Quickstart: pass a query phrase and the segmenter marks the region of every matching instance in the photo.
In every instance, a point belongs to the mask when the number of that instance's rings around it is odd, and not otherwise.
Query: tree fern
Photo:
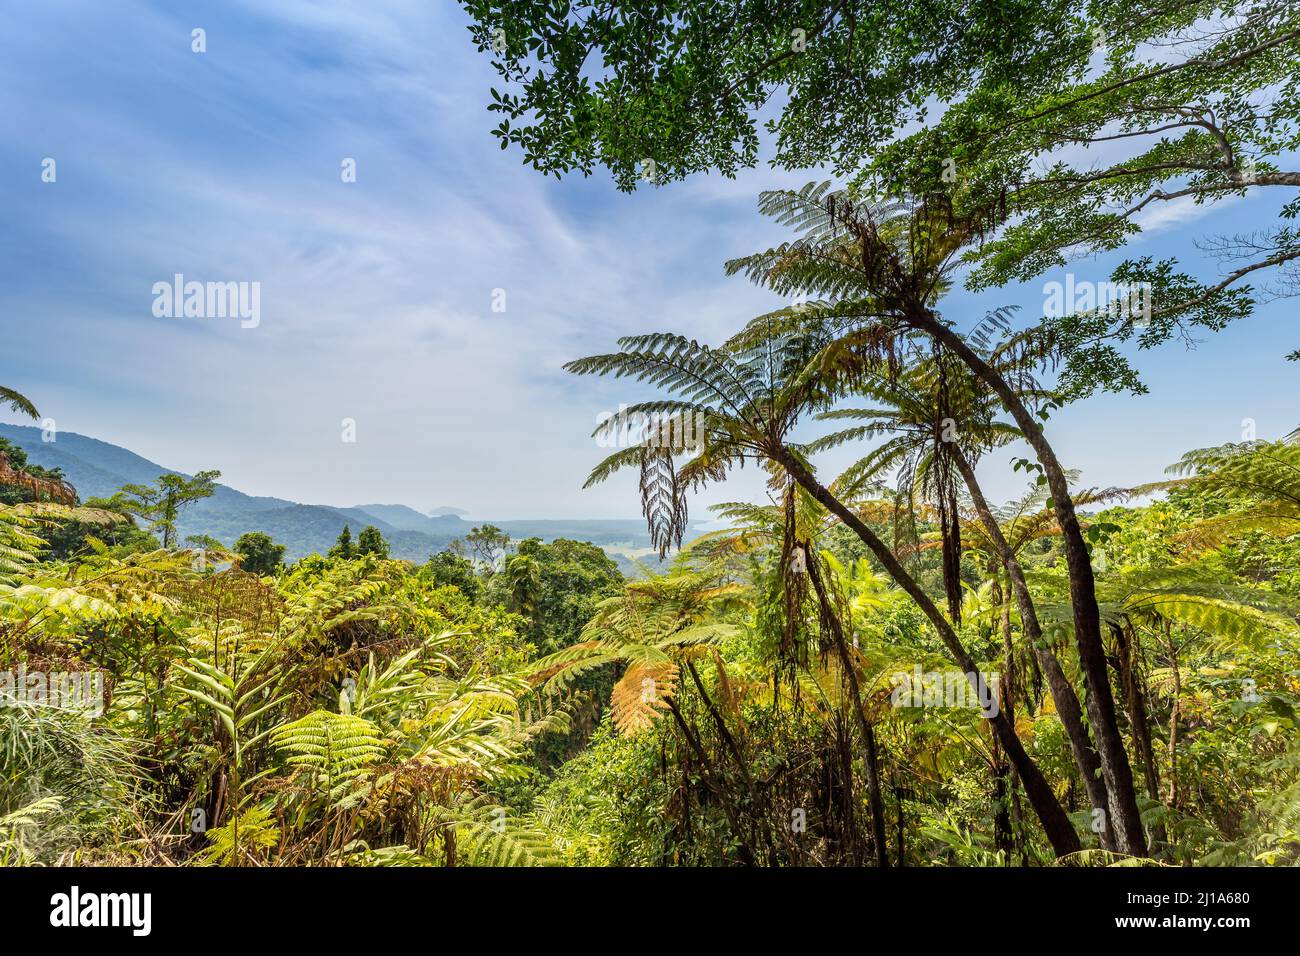
[[[629,583],[624,594],[604,601],[583,631],[582,640],[534,663],[532,680],[552,691],[564,690],[579,676],[605,664],[621,663],[627,666],[613,690],[612,700],[615,725],[621,733],[632,736],[650,727],[665,710],[678,685],[678,661],[687,658],[698,647],[719,642],[737,631],[733,625],[709,619],[742,591],[739,586],[721,582],[706,573],[678,572]]]
[[[1231,509],[1228,513],[1201,520],[1183,536],[1183,543],[1193,552],[1204,551],[1251,531],[1260,531],[1280,537],[1300,533],[1300,445],[1283,442],[1253,442],[1191,452],[1169,470],[1178,473],[1196,472],[1194,476],[1177,483],[1227,502]]]

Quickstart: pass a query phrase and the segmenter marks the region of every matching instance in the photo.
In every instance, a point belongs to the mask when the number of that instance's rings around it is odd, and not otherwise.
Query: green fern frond
[[[366,719],[317,710],[294,722],[278,727],[271,735],[272,745],[287,753],[287,761],[290,766],[305,770],[316,787],[331,800],[339,799],[368,766],[381,758],[386,751],[378,726]]]

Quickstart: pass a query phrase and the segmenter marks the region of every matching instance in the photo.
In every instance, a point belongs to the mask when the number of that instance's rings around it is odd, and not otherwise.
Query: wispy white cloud
[[[129,1],[109,11],[56,2],[8,36],[3,101],[18,119],[0,139],[5,164],[17,172],[52,151],[61,163],[57,185],[22,192],[20,229],[46,250],[33,263],[39,273],[7,287],[6,301],[44,316],[19,334],[34,355],[53,340],[34,370],[42,403],[67,428],[114,440],[179,468],[221,467],[232,484],[250,492],[343,503],[363,498],[462,505],[480,514],[634,514],[631,484],[578,495],[580,481],[601,452],[589,437],[597,406],[638,397],[626,387],[572,380],[562,362],[612,345],[618,335],[660,325],[715,339],[755,310],[763,295],[721,275],[722,251],[711,241],[737,216],[752,218],[753,185],[740,209],[720,213],[689,187],[619,196],[604,177],[555,184],[496,148],[485,106],[494,74],[472,47],[455,6],[409,2],[363,7],[349,3],[244,4],[238,13],[186,14]],[[155,319],[150,312],[152,283],[181,272],[191,279],[260,281],[263,319],[256,330],[219,320]],[[189,51],[193,25],[207,29],[208,53]],[[357,420],[357,444],[340,442],[340,420]],[[339,180],[343,157],[357,159],[357,183]],[[506,290],[506,312],[490,308],[497,288]]]
[[[0,255],[0,312],[7,336],[0,376],[33,396],[62,427],[120,443],[175,468],[221,467],[232,485],[253,493],[343,504],[369,499],[455,506],[498,517],[636,514],[634,475],[585,493],[578,486],[601,453],[589,435],[598,414],[645,395],[623,381],[578,379],[561,371],[565,360],[613,347],[617,335],[666,328],[714,343],[777,300],[722,270],[722,262],[789,237],[753,209],[758,191],[827,177],[760,167],[728,180],[714,175],[622,196],[603,174],[556,183],[521,165],[517,152],[498,150],[486,104],[496,74],[472,47],[458,6],[424,1],[255,0],[189,9],[134,0],[99,5],[73,0],[48,0],[4,21],[0,38],[0,166],[10,203]],[[149,287],[178,272],[192,278],[262,282],[262,323],[254,330],[218,320],[154,319]],[[762,495],[762,475],[749,470],[698,503]],[[1170,206],[1149,227],[1172,235],[1198,211]],[[38,182],[43,156],[59,160],[57,184]],[[190,52],[190,29],[207,29],[208,53]],[[340,442],[341,419],[357,420],[357,444]],[[344,157],[357,160],[357,183],[339,180]],[[496,288],[506,291],[506,312],[490,309]]]

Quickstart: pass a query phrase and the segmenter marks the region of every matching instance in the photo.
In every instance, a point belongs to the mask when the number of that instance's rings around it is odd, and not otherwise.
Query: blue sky
[[[496,144],[486,104],[495,73],[470,42],[462,12],[449,0],[186,3],[45,1],[0,14],[0,170],[6,199],[0,234],[0,381],[29,395],[59,427],[117,443],[181,471],[220,468],[226,482],[246,492],[340,505],[376,501],[465,508],[478,518],[635,516],[636,479],[631,473],[585,493],[580,482],[601,453],[589,435],[599,413],[643,397],[624,383],[573,378],[559,368],[568,359],[611,348],[617,335],[667,328],[713,342],[779,302],[722,270],[722,261],[787,238],[753,208],[760,189],[803,184],[816,173],[759,168],[731,181],[708,175],[630,196],[617,192],[602,172],[589,179],[546,180]],[[1151,481],[1186,448],[1239,439],[1247,417],[1268,437],[1300,425],[1294,399],[1300,366],[1281,357],[1300,343],[1292,305],[1283,299],[1189,352],[1177,344],[1138,357],[1150,395],[1097,397],[1057,415],[1050,430],[1064,460],[1093,485]],[[1206,210],[1182,206],[1160,210],[1130,254],[1181,257],[1209,275],[1217,268],[1192,245],[1197,235],[1249,231],[1272,218],[1284,197],[1258,196]],[[237,320],[156,318],[151,287],[177,273],[188,279],[261,282],[261,323],[244,329]],[[949,314],[971,314],[1008,302],[1041,309],[1042,281],[1023,288],[953,296]],[[1011,497],[1023,483],[1003,466],[1020,452],[1006,449],[982,467],[993,498]],[[751,469],[693,505],[696,518],[710,501],[758,497],[762,479]],[[1105,279],[1113,258],[1071,264],[1080,279]],[[191,30],[206,30],[207,53],[191,52]],[[341,162],[356,159],[357,182],[341,182]],[[339,440],[344,418],[356,420],[356,443]],[[57,162],[57,182],[40,181],[45,157]],[[493,289],[506,290],[506,312],[491,311]]]

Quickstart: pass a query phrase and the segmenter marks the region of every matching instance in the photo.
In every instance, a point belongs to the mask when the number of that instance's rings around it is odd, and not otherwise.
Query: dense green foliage
[[[144,550],[120,557],[99,549],[77,560],[42,560],[43,536],[76,519],[74,509],[7,505],[0,517],[5,554],[27,556],[0,588],[0,628],[10,660],[34,671],[95,669],[106,676],[104,715],[29,703],[0,707],[0,855],[9,862],[446,864],[563,863],[596,865],[863,864],[874,860],[867,764],[874,761],[890,865],[1044,863],[1053,856],[977,707],[899,704],[898,675],[949,669],[944,648],[914,604],[808,495],[795,495],[795,525],[808,534],[830,607],[789,566],[783,508],[728,505],[731,530],[705,535],[664,575],[623,583],[598,549],[574,542],[520,542],[538,597],[521,599],[508,571],[476,577],[468,562],[446,553],[419,567],[368,557],[309,558],[268,578],[195,561],[192,550]],[[1161,485],[1167,496],[1142,507],[1110,505],[1088,520],[1116,690],[1144,787],[1143,814],[1157,859],[1180,863],[1291,863],[1300,837],[1296,710],[1300,688],[1289,662],[1297,647],[1300,445],[1260,442],[1190,454]],[[982,669],[1000,672],[1001,703],[1079,829],[1085,848],[1100,845],[1062,726],[968,501],[963,500],[962,635]],[[1040,490],[997,512],[1020,551],[1051,646],[1076,674],[1063,633],[1071,624],[1053,514]],[[900,529],[896,545],[941,593],[936,526],[923,515]],[[875,737],[874,757],[862,752],[846,668],[833,649],[835,628],[846,637],[860,703]],[[901,507],[894,496],[862,500],[883,530]],[[572,737],[569,716],[595,715],[594,734]]]
[[[505,81],[488,108],[504,117],[495,134],[543,173],[590,172],[603,165],[624,190],[756,163],[759,115],[768,115],[777,166],[829,166],[849,184],[765,192],[759,207],[795,232],[794,239],[727,265],[797,305],[760,317],[717,347],[665,332],[624,337],[617,351],[570,362],[571,372],[633,378],[659,393],[628,412],[707,421],[703,447],[683,450],[649,442],[614,453],[592,471],[589,484],[637,468],[644,512],[661,553],[681,544],[690,492],[753,460],[769,472],[774,511],[736,504],[726,516],[767,536],[774,558],[750,583],[773,597],[765,613],[773,703],[813,665],[799,642],[801,607],[815,598],[821,665],[838,660],[845,790],[861,759],[866,843],[841,830],[831,842],[837,860],[907,858],[901,805],[896,839],[886,834],[887,776],[898,757],[889,722],[870,709],[871,685],[836,572],[815,557],[829,548],[844,567],[875,567],[910,601],[924,625],[887,643],[941,652],[985,702],[994,670],[1002,706],[982,715],[993,810],[982,826],[932,822],[921,831],[977,858],[980,839],[1003,860],[1031,858],[1021,827],[1035,817],[1052,855],[1075,860],[1088,842],[1133,858],[1196,859],[1186,834],[1231,842],[1261,807],[1247,794],[1190,812],[1180,778],[1186,756],[1183,652],[1265,640],[1282,660],[1294,634],[1295,610],[1270,582],[1291,579],[1289,507],[1278,490],[1292,446],[1263,444],[1193,453],[1182,467],[1201,471],[1162,505],[1090,515],[1127,491],[1076,488],[1044,428],[1055,410],[1101,389],[1143,391],[1132,351],[1225,326],[1251,311],[1255,277],[1286,293],[1297,256],[1294,193],[1282,192],[1278,216],[1253,235],[1203,243],[1232,266],[1220,280],[1181,273],[1177,260],[1128,259],[1108,279],[1116,295],[1061,303],[1017,328],[1009,308],[961,324],[944,299],[958,281],[976,289],[1034,277],[1080,253],[1114,251],[1140,231],[1145,213],[1177,200],[1206,204],[1267,187],[1299,187],[1296,81],[1300,34],[1294,6],[1269,0],[1169,5],[1082,0],[1045,3],[835,3],[501,4],[465,0],[475,39]],[[679,705],[669,708],[741,862],[795,858],[726,712],[707,705],[706,681],[693,680],[721,742],[713,757]],[[556,657],[560,677],[586,661],[622,660],[652,686],[650,707],[680,692],[675,652],[630,638],[584,642],[581,655]],[[974,466],[1000,445],[1021,439],[1033,455],[1013,462],[1036,480],[1027,497],[1001,510],[987,502]],[[1248,664],[1203,658],[1196,665],[1248,689],[1230,712],[1266,701]],[[818,477],[811,455],[836,445],[863,445],[861,459],[833,481]],[[1290,741],[1244,758],[1292,794]],[[792,440],[795,425],[812,416],[851,424],[803,445]],[[1167,790],[1162,790],[1156,713],[1164,709]],[[1061,729],[1047,750],[1035,732],[1049,713]],[[1170,518],[1192,495],[1201,511],[1184,526]],[[738,774],[731,800],[718,793],[729,762]],[[1131,517],[1170,523],[1131,535]],[[1252,478],[1272,459],[1270,494]],[[1293,728],[1270,720],[1261,726],[1269,739]],[[827,823],[843,828],[855,815],[844,806]],[[1196,724],[1222,730],[1226,711]],[[1239,468],[1253,480],[1224,483]]]
[[[281,566],[285,552],[285,546],[276,544],[269,535],[261,532],[252,532],[239,536],[232,550],[241,556],[240,567],[250,573],[262,575],[273,575]]]

